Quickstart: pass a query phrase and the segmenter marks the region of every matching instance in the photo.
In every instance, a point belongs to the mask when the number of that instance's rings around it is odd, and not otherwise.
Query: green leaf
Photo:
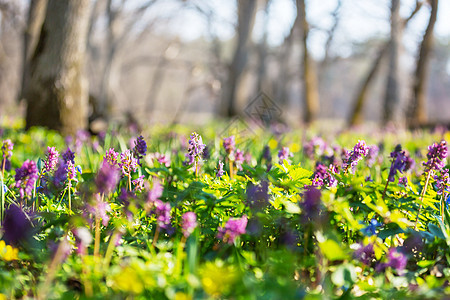
[[[319,244],[321,250],[324,255],[328,260],[332,261],[339,260],[343,260],[347,258],[346,254],[336,241],[332,240],[329,239]]]

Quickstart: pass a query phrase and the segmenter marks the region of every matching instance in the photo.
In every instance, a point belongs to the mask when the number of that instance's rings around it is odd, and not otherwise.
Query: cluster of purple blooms
[[[141,164],[140,161],[143,157],[145,157],[147,150],[147,144],[144,139],[142,135],[136,139],[134,148],[133,149],[133,153],[135,158],[136,158],[139,165]]]
[[[447,169],[442,169],[439,175],[435,175],[434,178],[436,180],[436,184],[437,194],[440,195],[444,194],[444,198],[448,198],[446,196],[450,187],[450,181],[449,170]]]
[[[66,181],[68,181],[68,186],[71,187],[72,185],[72,181],[77,181],[76,176],[77,172],[81,173],[81,169],[79,166],[75,167],[75,154],[68,148],[62,155],[62,159],[60,159],[56,165],[56,169],[53,176],[53,183],[55,187],[59,189],[65,186]],[[45,177],[43,177],[43,178],[45,182]],[[51,155],[54,157],[56,155]],[[49,172],[53,170],[49,170]]]
[[[248,219],[246,215],[245,215],[240,218],[230,218],[227,222],[224,227],[219,227],[218,230],[218,238],[222,239],[225,242],[229,244],[233,244],[235,242],[236,238],[243,234],[245,234],[248,221]]]
[[[121,169],[123,177],[124,176],[131,176],[131,173],[136,171],[138,166],[138,162],[136,158],[132,155],[131,151],[127,149],[128,150],[126,150],[120,154],[120,163],[118,163],[118,164]]]
[[[321,191],[315,187],[313,186],[307,186],[303,194],[303,201],[300,203],[305,221],[312,221],[318,218],[320,213],[321,195]]]
[[[400,145],[397,145],[394,151],[390,153],[390,157],[392,158],[392,162],[388,178],[388,181],[393,182],[395,181],[395,176],[397,172],[397,171],[401,173],[405,172],[412,168],[414,166],[414,162],[406,153],[401,147]]]
[[[289,158],[292,157],[293,157],[293,155],[290,151],[288,147],[281,147],[283,148],[279,150],[278,155],[279,160],[279,164],[283,164],[284,160],[287,160],[289,163]]]
[[[314,175],[312,182],[312,185],[318,187],[323,187],[321,186],[330,187],[336,187],[337,185],[337,181],[333,174],[335,174],[339,173],[339,171],[337,167],[331,164],[328,168],[324,165],[320,163],[318,163],[315,170]]]
[[[21,167],[16,169],[15,180],[16,184],[15,185],[16,188],[19,188],[19,193],[21,200],[26,196],[31,198],[34,186],[39,176],[37,167],[35,162],[31,160],[26,160]]]
[[[368,154],[370,148],[366,145],[365,141],[360,140],[354,147],[352,151],[348,153],[348,158],[344,160],[343,165],[343,169],[347,171],[350,169],[353,173],[359,161]]]
[[[59,153],[55,148],[56,147],[48,147],[47,150],[47,155],[45,160],[44,161],[43,173],[48,173],[53,171],[58,163]]]
[[[206,146],[203,142],[202,137],[198,134],[195,132],[193,132],[190,137],[189,141],[188,142],[188,153],[185,154],[186,160],[184,164],[189,166],[194,164],[194,163],[199,161],[202,158],[203,152]]]
[[[328,147],[326,143],[322,138],[318,137],[313,137],[309,142],[305,143],[304,147],[304,151],[307,157],[312,160],[316,157],[320,157],[325,154],[328,150]]]
[[[368,151],[366,158],[366,163],[368,167],[372,167],[375,163],[377,159],[379,152],[379,147],[376,145],[370,145]]]
[[[229,159],[232,160],[234,160],[234,153],[236,148],[235,143],[235,137],[234,135],[223,139],[223,146]]]
[[[433,170],[435,171],[440,170],[444,167],[446,163],[446,159],[448,155],[448,150],[447,145],[445,141],[441,141],[439,144],[435,143],[432,145],[428,147],[428,151],[427,156],[428,161],[423,163],[425,167],[425,171],[428,172]]]
[[[221,178],[224,174],[224,169],[223,171],[224,164],[221,160],[220,162],[219,160],[217,169],[216,173],[216,177]]]
[[[112,192],[115,188],[120,179],[120,174],[118,168],[104,161],[101,165],[97,173],[95,180],[98,192],[106,195]]]
[[[395,248],[391,248],[388,253],[388,262],[384,263],[379,263],[376,268],[376,272],[381,272],[385,270],[385,269],[389,267],[395,270],[400,273],[404,273],[403,272],[406,267],[408,259],[407,258],[403,253],[399,251]]]
[[[194,231],[198,224],[197,223],[197,218],[195,213],[193,212],[187,212],[182,215],[182,223],[181,228],[182,226],[182,232],[185,238],[189,237]]]

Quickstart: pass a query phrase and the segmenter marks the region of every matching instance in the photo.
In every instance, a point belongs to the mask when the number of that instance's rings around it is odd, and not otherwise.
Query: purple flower
[[[27,239],[31,235],[32,225],[30,219],[21,208],[14,204],[11,204],[5,212],[5,217],[2,226],[4,232],[3,237],[6,243],[16,245],[22,241]]]
[[[354,257],[363,263],[363,264],[368,265],[372,262],[375,256],[374,253],[373,244],[369,244],[366,246],[364,246],[360,244],[359,246],[360,246],[354,253]]]
[[[309,142],[305,144],[304,149],[305,154],[312,160],[317,156],[319,157],[323,155],[325,153],[327,146],[325,142],[322,138],[318,137],[313,137]]]
[[[235,155],[235,162],[237,170],[241,171],[243,170],[242,165],[243,164],[245,160],[243,151],[237,149]]]
[[[247,202],[250,208],[258,210],[262,209],[268,205],[269,204],[268,183],[267,181],[261,181],[260,185],[256,185],[251,182],[248,185],[246,190]]]
[[[235,137],[234,135],[223,139],[223,146],[228,156],[231,160],[234,160],[235,142]]]
[[[224,174],[224,169],[223,171],[224,163],[221,161],[218,162],[218,167],[216,173],[216,177],[221,178]]]
[[[187,212],[183,214],[182,219],[182,231],[185,238],[187,238],[194,230],[197,226],[197,218],[195,213],[193,212]]]
[[[48,147],[47,150],[47,154],[46,158],[44,162],[43,172],[46,173],[48,173],[54,170],[58,161],[59,156],[59,152],[54,148],[56,147]]]
[[[171,209],[170,203],[164,202],[159,199],[155,201],[155,206],[154,213],[156,216],[159,227],[166,229],[169,227],[171,219],[170,211]]]
[[[442,169],[439,175],[435,175],[434,178],[436,181],[436,186],[438,196],[443,194],[444,199],[447,198],[448,193],[450,185],[449,169]]]
[[[108,163],[103,162],[100,167],[97,174],[95,179],[95,183],[97,187],[98,192],[102,194],[108,194],[112,192],[115,188],[120,179],[120,174],[118,169]]]
[[[132,180],[132,182],[134,186],[134,190],[135,192],[139,191],[139,192],[144,190],[144,180],[145,176],[143,175],[134,180]]]
[[[272,156],[270,151],[270,147],[266,145],[267,146],[264,146],[262,157],[266,162],[267,170],[269,171],[271,169],[272,165]]]
[[[169,167],[171,165],[171,161],[169,157],[164,154],[156,153],[155,152],[155,157],[159,164],[163,165],[167,167]]]
[[[102,224],[107,227],[110,218],[107,212],[111,212],[111,208],[109,204],[101,199],[100,194],[97,193],[95,194],[96,198],[92,204],[88,206],[88,212],[92,214],[97,218],[99,218],[102,220]]]
[[[137,160],[140,165],[140,160],[146,155],[147,149],[147,145],[142,135],[136,139],[134,148],[133,149],[133,153]]]
[[[304,216],[306,220],[311,220],[316,219],[319,215],[320,211],[321,195],[321,191],[315,187],[313,186],[308,186],[303,194],[303,202],[300,204],[302,208]]]
[[[62,154],[63,159],[65,162],[69,162],[70,161],[73,165],[75,162],[75,152],[72,152],[70,148],[66,148],[68,149]]]
[[[152,206],[155,205],[156,201],[159,200],[163,193],[163,187],[158,180],[155,179],[153,183],[153,187],[152,188],[149,192],[147,196],[147,201],[148,205]]]
[[[353,173],[356,167],[356,166],[360,160],[368,154],[369,149],[366,144],[365,141],[360,140],[354,147],[352,151],[348,153],[348,157],[345,161],[344,159],[343,169],[346,170],[350,169]]]
[[[366,157],[366,163],[368,167],[372,167],[376,161],[376,159],[379,153],[379,147],[376,145],[371,145],[370,147],[369,145],[368,153]]]
[[[118,157],[119,153],[115,152],[114,148],[109,148],[111,149],[108,149],[104,157],[104,161],[111,165],[112,166],[117,166],[118,164]]]
[[[121,162],[119,163],[119,167],[121,168],[123,176],[130,176],[132,172],[136,171],[138,164],[137,160],[133,157],[131,152],[130,150],[126,150],[126,151],[120,154]]]
[[[203,142],[201,136],[195,132],[191,134],[189,142],[188,150],[188,154],[192,157],[194,157],[194,159],[199,160],[201,155],[203,154],[203,151],[206,146]]]
[[[400,252],[395,248],[391,248],[389,251],[388,256],[388,262],[379,264],[376,269],[377,271],[381,271],[385,269],[386,267],[390,267],[396,270],[400,273],[406,268],[407,262],[407,258],[404,254]]]
[[[338,173],[337,167],[330,165],[327,169],[324,164],[318,163],[316,167],[316,168],[312,182],[312,185],[318,187],[324,186],[329,187],[336,187],[337,185],[337,181],[333,175],[334,174]]]
[[[10,139],[5,139],[7,140],[3,140],[1,149],[2,153],[2,159],[6,159],[4,160],[11,158],[14,145]]]
[[[401,173],[408,170],[412,165],[413,161],[407,155],[405,151],[402,151],[401,145],[397,145],[394,151],[390,153],[390,157],[393,159],[392,162],[389,174],[388,179],[390,182],[394,182],[397,171]]]
[[[31,198],[32,193],[35,183],[38,178],[38,170],[35,162],[31,160],[26,160],[23,164],[21,168],[16,169],[15,181],[16,181],[15,187],[19,189],[20,198],[24,198],[25,195]]]
[[[438,170],[442,169],[445,165],[446,163],[446,159],[448,154],[448,150],[447,145],[445,141],[441,141],[439,144],[435,143],[432,145],[428,147],[428,151],[427,155],[428,161],[423,163],[425,167],[425,171],[428,172],[432,170]]]
[[[56,170],[53,177],[53,184],[59,189],[63,187],[64,186],[67,179],[68,171],[68,163],[63,160],[59,160],[59,162]]]
[[[398,183],[400,184],[398,185],[402,185],[406,187],[408,185],[408,181],[406,176],[402,176],[404,177],[399,177]]]
[[[246,228],[248,221],[248,219],[246,215],[245,215],[240,218],[230,218],[227,222],[225,226],[226,227],[219,227],[218,230],[218,238],[220,238],[225,242],[229,244],[233,244],[236,238],[241,235],[246,233]]]
[[[292,157],[293,157],[293,155],[290,151],[288,147],[283,147],[280,151],[279,149],[278,156],[279,160],[279,164],[283,164],[283,161],[286,160],[289,162],[289,158]]]
[[[183,163],[183,165],[188,166],[190,166],[194,164],[195,160],[194,156],[192,156],[188,153],[186,153],[185,156],[186,159],[185,160]]]

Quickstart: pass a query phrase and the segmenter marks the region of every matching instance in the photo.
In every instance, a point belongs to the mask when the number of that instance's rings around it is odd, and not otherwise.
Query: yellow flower
[[[206,262],[202,267],[200,271],[201,278],[201,282],[204,289],[208,294],[214,297],[226,294],[230,292],[234,285],[237,281],[239,276],[238,272],[234,266],[226,265],[221,261],[214,262]]]
[[[292,143],[289,147],[290,151],[294,153],[298,152],[300,149],[300,145],[297,143]]]
[[[174,299],[177,300],[190,300],[193,298],[188,295],[182,292],[177,292],[175,295]]]
[[[275,139],[271,139],[270,141],[269,139],[268,145],[272,150],[277,148],[278,144],[278,143]]]
[[[6,244],[2,239],[0,242],[0,258],[6,261],[18,260],[18,249]]]

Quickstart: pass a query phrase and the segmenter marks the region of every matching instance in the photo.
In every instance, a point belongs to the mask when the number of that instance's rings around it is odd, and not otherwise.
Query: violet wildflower
[[[446,163],[446,159],[448,154],[448,150],[447,146],[446,141],[441,141],[439,144],[435,143],[432,145],[428,147],[428,151],[427,155],[428,161],[423,163],[425,167],[425,171],[428,172],[432,170],[438,170],[442,169],[445,165]]]
[[[234,135],[223,139],[223,146],[226,152],[228,157],[230,160],[234,160],[235,142],[235,137]]]
[[[318,187],[324,186],[329,187],[336,187],[337,185],[337,181],[333,175],[334,174],[338,173],[337,167],[331,165],[327,168],[324,164],[318,163],[315,170],[314,175],[312,182],[312,185]]]
[[[399,273],[403,272],[406,267],[407,263],[407,258],[404,254],[400,252],[395,248],[391,248],[389,251],[388,256],[388,262],[379,264],[376,269],[377,271],[381,271],[388,267],[390,267],[394,269]]]
[[[119,163],[119,167],[121,168],[123,176],[131,176],[132,172],[136,171],[138,164],[137,160],[132,155],[130,150],[126,150],[126,151],[120,154],[121,162]]]
[[[267,168],[268,172],[271,168],[272,166],[272,156],[270,151],[270,147],[266,145],[263,150],[262,157],[262,159],[264,159],[266,163]]]
[[[144,190],[144,180],[145,176],[143,175],[134,180],[132,180],[132,182],[134,186],[134,191],[137,192],[139,191],[140,192]]]
[[[260,185],[256,185],[251,182],[248,184],[246,190],[247,202],[250,208],[257,210],[263,209],[265,207],[269,204],[268,181],[261,181]]]
[[[203,154],[204,149],[207,145],[203,144],[202,137],[198,134],[195,132],[191,134],[189,141],[188,151],[189,155],[193,157],[197,160],[199,160],[201,155]]]
[[[155,157],[159,164],[163,165],[167,167],[169,167],[171,165],[171,161],[169,157],[167,155],[158,153],[155,153]]]
[[[139,164],[140,164],[140,160],[146,155],[147,149],[147,144],[144,139],[142,135],[136,139],[134,148],[133,149],[133,153]]]
[[[218,167],[216,171],[216,177],[221,178],[224,174],[224,169],[223,171],[224,163],[221,161],[218,162]]]
[[[235,155],[235,162],[237,170],[241,171],[243,170],[242,165],[243,164],[245,160],[243,151],[237,149]]]
[[[278,151],[279,164],[283,164],[283,161],[286,160],[289,162],[289,158],[292,157],[293,157],[293,155],[290,151],[288,147],[282,147],[282,149]]]
[[[218,238],[222,239],[225,242],[229,244],[233,244],[237,237],[241,235],[246,233],[246,228],[248,221],[248,219],[246,215],[245,215],[240,218],[230,218],[225,225],[225,227],[219,227],[218,230]]]
[[[304,149],[305,154],[311,159],[315,159],[315,156],[319,157],[323,155],[324,154],[327,147],[326,143],[325,142],[322,138],[318,137],[313,137],[310,141],[305,144]]]
[[[47,149],[47,153],[46,158],[44,162],[43,173],[47,173],[52,172],[55,168],[58,161],[59,156],[59,152],[54,148],[56,147],[48,147]]]
[[[15,188],[19,188],[19,192],[20,198],[24,198],[24,196],[32,197],[32,193],[35,183],[38,178],[38,170],[35,162],[31,160],[26,160],[23,164],[21,168],[16,169],[15,181],[16,181]]]
[[[440,195],[444,194],[445,191],[450,187],[450,183],[449,170],[447,169],[442,169],[439,175],[435,175],[434,178],[436,180],[436,184],[437,194]]]
[[[53,177],[53,183],[58,190],[64,186],[67,179],[68,171],[68,163],[63,160],[59,160],[56,170]]]
[[[195,162],[195,158],[188,153],[186,153],[185,156],[185,161],[183,163],[184,166],[190,166],[194,164]]]
[[[118,169],[108,163],[103,162],[97,173],[95,180],[95,182],[98,192],[102,194],[108,194],[112,192],[115,188],[120,179],[120,174]]]
[[[359,244],[359,248],[355,250],[354,255],[355,258],[360,261],[364,264],[369,266],[375,257],[374,248],[373,249],[373,244],[369,243],[368,245],[364,246],[361,244]]]
[[[108,163],[109,165],[113,166],[117,166],[118,164],[118,157],[119,153],[117,152],[115,152],[114,148],[109,148],[111,149],[108,149],[104,157],[104,161]]]
[[[359,161],[368,154],[369,149],[366,144],[364,140],[360,140],[354,147],[352,151],[348,153],[348,158],[344,161],[343,168],[346,171],[350,170],[348,169],[350,169],[353,173]]]
[[[170,203],[164,202],[158,199],[159,200],[156,200],[154,204],[155,204],[154,214],[156,215],[158,226],[162,228],[166,229],[170,226],[171,217],[170,213],[171,207]]]
[[[394,151],[390,153],[390,157],[393,159],[392,162],[388,178],[388,181],[392,182],[395,181],[395,176],[397,172],[403,173],[406,169],[407,165],[409,161],[405,151],[402,151],[401,145],[397,145]]]
[[[197,218],[195,213],[193,212],[187,212],[182,215],[182,231],[185,238],[189,237],[189,235],[193,233],[193,232],[197,226]]]
[[[91,205],[88,205],[88,212],[95,216],[96,219],[101,219],[104,226],[107,226],[110,219],[108,212],[112,211],[109,203],[106,202],[101,199],[100,194],[96,193],[98,194],[95,194],[96,198]]]
[[[368,151],[366,158],[366,163],[368,167],[372,167],[376,161],[376,159],[379,153],[379,147],[376,145],[370,145]]]
[[[300,203],[303,213],[304,217],[306,221],[311,221],[319,216],[320,212],[321,195],[321,191],[315,187],[313,186],[308,186],[303,194],[303,202]]]
[[[148,192],[147,199],[147,204],[150,206],[154,206],[157,200],[159,200],[163,193],[163,187],[158,180],[154,180],[152,189]]]
[[[70,161],[73,165],[75,162],[75,152],[72,152],[70,148],[66,148],[68,149],[62,154],[63,159],[65,162],[69,162]]]
[[[406,176],[402,176],[404,177],[399,177],[399,178],[398,182],[400,186],[401,185],[405,187],[408,185],[408,181]]]
[[[12,203],[5,212],[4,222],[3,220],[2,228],[4,232],[3,237],[6,243],[14,245],[18,245],[22,241],[26,240],[30,236],[32,228],[32,224],[29,217],[25,213],[22,208]]]

